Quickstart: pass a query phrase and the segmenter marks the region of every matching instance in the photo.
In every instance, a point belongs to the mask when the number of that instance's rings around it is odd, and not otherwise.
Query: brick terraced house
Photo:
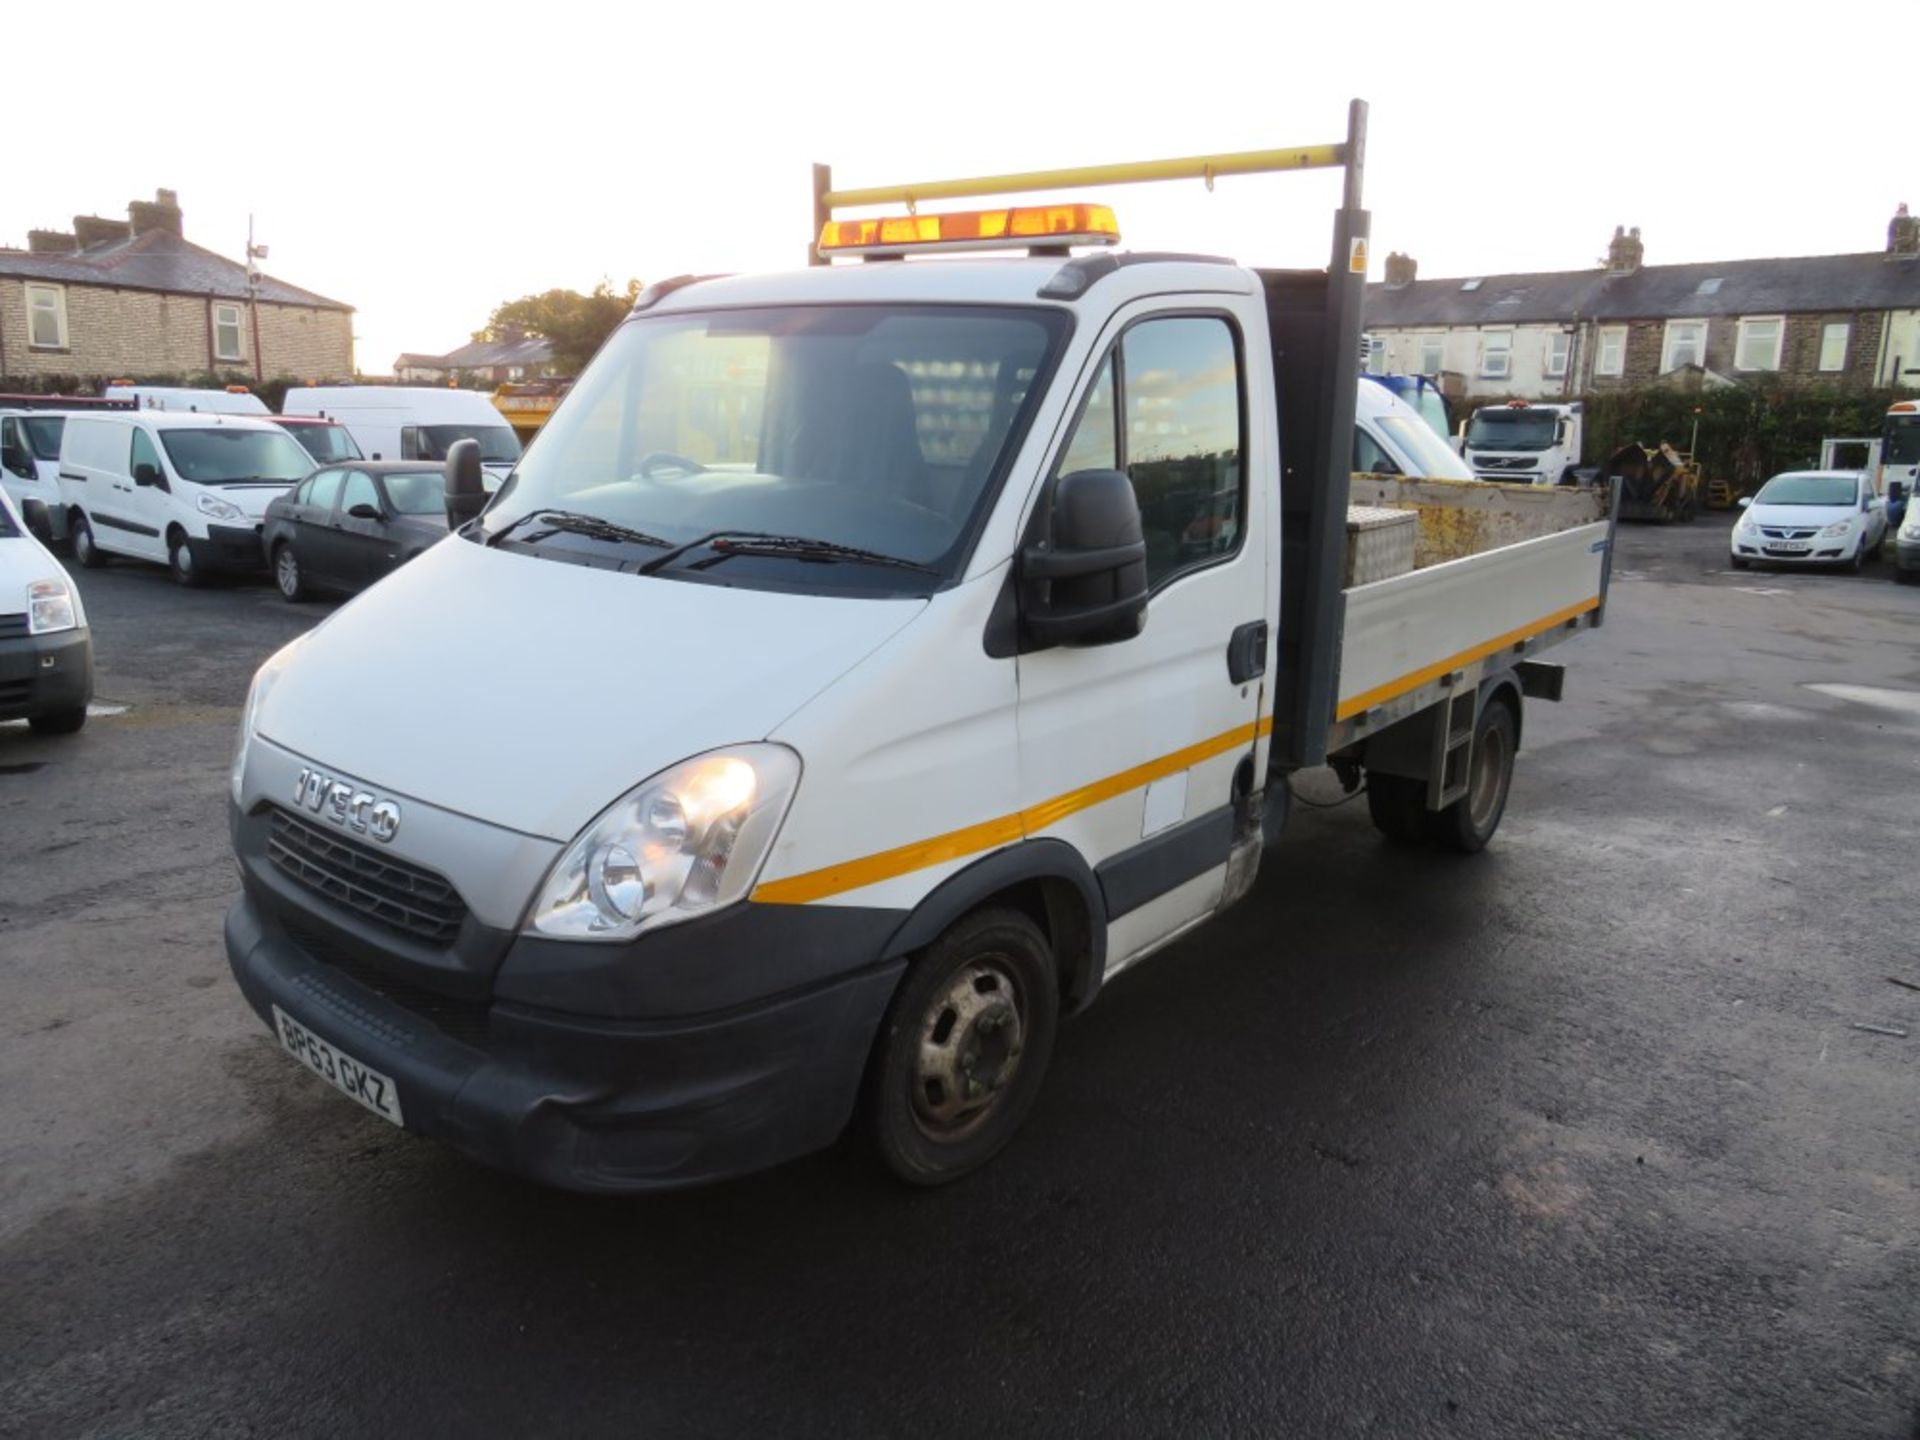
[[[259,273],[250,281],[248,268],[184,239],[182,211],[174,191],[158,190],[155,200],[130,203],[126,220],[75,216],[72,231],[32,230],[25,250],[0,248],[0,377],[75,376],[95,383],[121,377],[239,373],[262,379],[334,380],[352,377],[352,307]]]
[[[1550,399],[1665,383],[1723,384],[1757,380],[1861,389],[1896,385],[1920,389],[1920,223],[1902,207],[1890,226],[1884,252],[1645,266],[1639,231],[1616,230],[1604,266],[1592,270],[1419,280],[1411,257],[1390,255],[1384,282],[1368,286],[1369,370],[1459,377],[1457,389],[1468,398],[1517,396]]]

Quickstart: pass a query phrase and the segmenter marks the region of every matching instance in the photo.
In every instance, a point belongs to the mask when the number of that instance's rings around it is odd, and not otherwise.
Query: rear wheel
[[[67,735],[80,731],[87,718],[86,708],[82,706],[68,710],[63,710],[30,717],[29,724],[32,731],[40,735]]]
[[[292,603],[300,603],[309,598],[310,592],[305,586],[297,556],[291,541],[282,541],[275,547],[273,568],[276,585],[285,600]]]
[[[1424,825],[1427,781],[1369,771],[1366,792],[1370,817],[1376,829],[1390,840],[1402,844],[1419,844],[1427,838]]]
[[[168,560],[170,573],[175,582],[184,587],[197,588],[204,582],[196,563],[190,546],[184,534],[176,531],[169,538]]]
[[[928,1187],[956,1180],[984,1164],[1009,1141],[1032,1107],[1045,1074],[1058,1021],[1059,987],[1051,947],[1037,925],[1026,915],[1009,909],[987,909],[963,918],[931,945],[909,969],[885,1016],[870,1069],[865,1109],[882,1162],[901,1180]]]
[[[1428,832],[1437,843],[1463,853],[1476,853],[1483,849],[1498,828],[1509,793],[1517,744],[1514,713],[1507,703],[1497,700],[1485,705],[1476,726],[1466,795],[1448,807],[1427,817]]]
[[[76,510],[71,513],[71,540],[74,558],[85,569],[98,569],[104,566],[107,558],[95,545],[89,522],[84,514]]]

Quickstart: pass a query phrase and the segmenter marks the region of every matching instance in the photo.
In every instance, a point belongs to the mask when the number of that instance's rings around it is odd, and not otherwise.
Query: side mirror
[[[1118,470],[1085,470],[1059,477],[1051,498],[1049,541],[1024,548],[1019,557],[1019,572],[1025,594],[1022,618],[1030,635],[1043,645],[1113,643],[1137,636],[1143,627],[1148,597],[1145,543],[1137,500],[1129,476]]]
[[[54,542],[50,516],[45,503],[38,499],[29,498],[21,506],[22,517],[29,532],[44,545],[52,546]]]
[[[1736,504],[1738,508],[1745,509],[1749,507],[1752,503],[1752,497],[1748,496],[1742,496],[1737,499]]]
[[[367,502],[359,502],[349,508],[347,513],[349,517],[363,520],[378,521],[386,518],[378,506]]]
[[[140,462],[133,465],[132,478],[135,485],[143,487],[159,486],[164,488],[164,478],[158,465],[151,462]]]
[[[0,449],[0,467],[24,478],[32,479],[37,478],[35,469],[20,447],[10,443]]]
[[[445,504],[450,529],[456,529],[481,513],[489,499],[485,487],[478,440],[468,439],[457,441],[451,446],[444,467]]]

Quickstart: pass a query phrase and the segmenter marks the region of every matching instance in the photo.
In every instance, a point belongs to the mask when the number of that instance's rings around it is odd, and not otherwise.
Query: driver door
[[[1040,650],[1018,657],[1021,804],[1028,832],[1065,839],[1093,866],[1109,911],[1108,974],[1215,910],[1222,898],[1238,788],[1260,785],[1268,618],[1274,603],[1264,538],[1269,497],[1247,477],[1274,472],[1256,461],[1270,443],[1249,398],[1271,382],[1250,377],[1242,336],[1265,333],[1253,301],[1223,294],[1202,310],[1165,311],[1146,301],[1120,313],[1102,338],[1073,421],[1057,446],[1048,479],[1081,469],[1121,469],[1132,480],[1146,541],[1150,598],[1142,633],[1116,643]],[[1235,674],[1229,657],[1236,644],[1259,655],[1258,672]]]

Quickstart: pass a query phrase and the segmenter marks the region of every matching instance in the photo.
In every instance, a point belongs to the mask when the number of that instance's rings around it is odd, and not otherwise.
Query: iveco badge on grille
[[[311,768],[302,768],[296,781],[294,801],[302,807],[356,833],[369,834],[379,842],[391,842],[397,834],[401,820],[401,811],[397,802],[379,797]]]

